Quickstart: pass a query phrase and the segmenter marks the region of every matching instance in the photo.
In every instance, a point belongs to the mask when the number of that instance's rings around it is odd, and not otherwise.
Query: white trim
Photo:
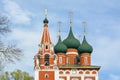
[[[68,52],[65,54],[74,54],[78,55],[78,53],[76,52]]]
[[[35,71],[35,80],[39,80],[38,77],[38,71]]]

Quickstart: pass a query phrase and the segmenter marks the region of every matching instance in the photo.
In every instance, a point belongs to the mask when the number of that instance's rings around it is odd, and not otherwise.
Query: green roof
[[[91,65],[89,66],[85,66],[78,64],[74,65],[68,64],[64,65],[59,66],[59,69],[85,69],[83,70],[88,69],[89,70],[90,69],[94,69],[99,70],[100,68],[100,66],[95,66]]]
[[[78,49],[78,48],[80,45],[79,39],[78,41],[74,36],[72,31],[72,27],[70,27],[69,35],[68,36],[63,42],[67,47],[68,48],[73,48]]]
[[[43,23],[48,23],[49,22],[47,18],[46,17],[43,21]]]
[[[54,48],[55,53],[66,53],[67,49],[66,45],[61,41],[61,37],[59,35],[59,39],[57,43]]]
[[[89,42],[86,41],[85,35],[81,46],[79,46],[78,50],[80,54],[83,53],[92,53],[93,49],[91,45],[87,43]]]

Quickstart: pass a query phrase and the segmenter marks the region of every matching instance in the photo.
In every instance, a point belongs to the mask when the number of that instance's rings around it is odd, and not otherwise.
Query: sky
[[[82,22],[85,21],[87,22],[86,31],[87,32],[86,36],[87,40],[93,47],[93,52],[91,56],[92,58],[92,65],[97,65],[102,67],[99,71],[99,80],[120,80],[120,65],[119,61],[120,53],[120,22],[119,24],[120,18],[120,4],[119,0],[48,0],[0,0],[0,14],[8,16],[11,22],[12,33],[8,34],[5,38],[6,42],[11,43],[16,43],[18,47],[22,49],[24,55],[25,56],[21,57],[21,61],[14,64],[8,64],[5,69],[5,70],[12,71],[18,69],[20,69],[29,72],[31,76],[32,74],[34,77],[34,72],[33,61],[34,55],[36,55],[38,51],[38,45],[40,42],[43,29],[43,20],[45,16],[44,9],[48,9],[48,15],[47,17],[49,21],[49,30],[52,42],[55,45],[57,43],[58,37],[57,39],[58,27],[58,21],[62,21],[61,28],[61,32],[62,40],[63,40],[67,37],[69,30],[69,12],[71,11],[73,12],[72,19],[73,23],[72,26],[73,32],[76,38],[78,38],[82,43],[83,35],[83,26]]]

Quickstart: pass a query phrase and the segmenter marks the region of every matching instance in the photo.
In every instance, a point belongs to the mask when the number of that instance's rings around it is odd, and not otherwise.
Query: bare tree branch
[[[5,46],[4,44],[6,43],[2,41],[1,40],[0,38],[0,72],[2,70],[7,63],[15,63],[15,61],[19,61],[21,56],[22,56],[21,52],[22,54],[22,51],[19,47],[18,49],[16,45],[9,45]],[[9,22],[8,17],[1,15],[0,16],[0,34],[3,35],[12,31],[11,30],[9,27],[10,25],[9,26],[10,20]]]
[[[2,35],[6,33],[11,32],[11,29],[9,27],[10,22],[6,16],[0,15],[0,32]]]

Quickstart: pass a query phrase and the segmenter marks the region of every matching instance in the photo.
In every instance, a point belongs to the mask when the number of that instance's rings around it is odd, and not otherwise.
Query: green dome
[[[46,17],[43,21],[43,23],[48,23],[49,22]]]
[[[70,31],[68,37],[62,42],[68,47],[66,48],[70,48],[79,49],[77,48],[81,45],[80,44],[79,40],[76,39],[73,34],[72,29],[70,26]]]
[[[61,37],[59,35],[59,39],[57,43],[54,48],[55,53],[66,53],[67,49],[66,45],[61,41]]]
[[[86,41],[85,35],[81,46],[80,45],[78,49],[79,53],[79,54],[84,53],[92,53],[93,49],[91,45],[87,43],[89,42]]]

